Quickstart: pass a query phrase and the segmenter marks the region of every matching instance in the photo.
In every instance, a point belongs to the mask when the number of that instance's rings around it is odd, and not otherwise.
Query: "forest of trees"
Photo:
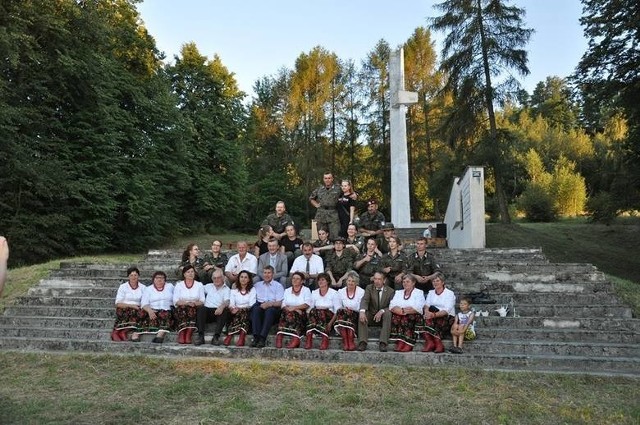
[[[447,0],[436,8],[443,13],[415,30],[402,46],[391,46],[382,39],[360,60],[341,58],[319,45],[297,56],[294,67],[256,80],[251,98],[239,90],[233,74],[218,58],[203,56],[194,43],[185,43],[176,58],[164,58],[137,13],[135,0],[2,0],[0,9],[0,232],[10,239],[13,265],[80,253],[142,250],[182,234],[228,230],[254,231],[278,199],[286,201],[290,214],[305,224],[313,215],[307,196],[327,169],[352,181],[361,198],[378,197],[383,212],[388,213],[390,196],[388,60],[391,50],[404,46],[406,90],[419,92],[419,103],[409,108],[407,119],[412,220],[442,219],[453,179],[469,164],[487,166],[487,213],[505,223],[516,214],[541,221],[584,214],[606,223],[622,212],[640,209],[640,88],[637,20],[640,14],[632,1],[584,0],[583,28],[591,43],[571,79],[549,76],[530,93],[520,89],[509,71],[527,74],[526,43],[531,30],[525,27],[524,12],[502,0]],[[431,31],[442,31],[450,40],[443,52],[437,52]],[[618,13],[618,3],[628,3],[625,14]]]

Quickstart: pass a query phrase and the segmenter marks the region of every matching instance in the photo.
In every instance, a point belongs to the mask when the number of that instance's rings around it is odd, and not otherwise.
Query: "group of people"
[[[245,346],[248,334],[253,335],[251,347],[264,348],[272,326],[277,325],[275,347],[298,348],[304,339],[304,348],[314,347],[314,337],[320,340],[319,349],[328,349],[331,332],[341,335],[343,350],[367,350],[369,326],[380,326],[379,351],[386,351],[391,342],[395,342],[395,351],[411,351],[421,335],[425,342],[423,351],[444,352],[442,338],[451,334],[453,338],[452,352],[462,352],[463,341],[472,337],[474,316],[467,299],[460,300],[460,313],[456,314],[454,293],[445,287],[444,277],[433,256],[427,252],[427,240],[424,236],[415,242],[415,252],[406,255],[392,223],[387,223],[374,198],[367,201],[367,210],[356,217],[355,203],[357,196],[347,179],[337,186],[331,173],[324,173],[322,185],[311,193],[309,200],[317,209],[316,218],[318,238],[315,242],[304,241],[298,236],[297,227],[282,201],[276,203],[274,212],[265,217],[253,247],[245,241],[237,241],[237,253],[229,256],[221,251],[222,243],[214,240],[210,251],[203,255],[196,244],[190,244],[183,253],[176,277],[180,280],[174,285],[167,283],[164,272],[155,272],[152,284],[147,289],[138,285],[139,272],[135,268],[128,270],[129,281],[120,286],[116,300],[116,322],[112,339],[138,341],[143,332],[155,333],[154,342],[163,342],[165,334],[171,330],[178,331],[178,343],[200,345],[205,342],[205,331],[209,323],[215,323],[211,344]],[[225,328],[227,337],[220,341]]]

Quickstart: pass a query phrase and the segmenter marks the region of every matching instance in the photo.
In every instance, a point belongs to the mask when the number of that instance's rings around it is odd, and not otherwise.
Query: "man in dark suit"
[[[277,239],[272,239],[268,241],[268,251],[258,257],[257,274],[254,278],[254,284],[264,279],[263,271],[266,266],[271,265],[274,270],[273,280],[280,282],[284,287],[288,273],[288,261],[286,255],[281,252],[279,242]]]
[[[394,296],[395,290],[384,284],[387,276],[382,272],[376,272],[373,277],[373,282],[366,287],[364,296],[361,301],[360,308],[358,328],[358,351],[365,351],[367,347],[368,335],[368,326],[383,326],[380,332],[379,345],[379,350],[386,353],[389,340],[391,319],[392,315],[389,309],[390,302]]]

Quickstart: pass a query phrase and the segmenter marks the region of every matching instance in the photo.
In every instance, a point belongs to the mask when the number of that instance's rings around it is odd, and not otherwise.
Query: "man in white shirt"
[[[270,265],[266,265],[263,270],[264,280],[255,284],[256,295],[257,301],[251,309],[251,320],[253,336],[252,347],[259,348],[265,347],[267,336],[272,326],[279,320],[281,311],[281,305],[284,298],[284,287],[278,282],[273,280],[273,269]]]
[[[228,307],[230,299],[230,288],[224,284],[224,275],[220,269],[216,269],[213,273],[212,278],[213,282],[204,286],[205,296],[205,300],[204,305],[197,307],[196,325],[198,334],[192,343],[197,346],[202,345],[204,341],[205,330],[207,323],[215,322],[214,336],[211,342],[212,345],[219,345],[221,340],[219,340],[223,327],[229,322],[230,314]]]
[[[248,245],[246,241],[237,241],[237,249],[238,253],[232,256],[225,267],[225,274],[231,288],[236,282],[239,274],[243,269],[255,275],[257,272],[257,258],[252,254],[248,253]]]
[[[286,285],[286,280],[288,273],[288,263],[287,256],[280,251],[280,245],[278,239],[268,240],[268,252],[263,254],[258,258],[257,273],[256,277],[254,277],[254,284],[264,279],[263,272],[265,266],[269,265],[274,268],[274,274],[273,279],[279,282],[284,286]]]
[[[305,286],[308,286],[311,290],[315,289],[315,280],[318,274],[324,272],[324,264],[321,257],[313,253],[313,247],[311,243],[305,242],[302,247],[302,252],[303,254],[295,259],[290,271],[290,276],[295,272],[302,272],[305,276]],[[290,279],[287,283],[287,287],[291,286]]]

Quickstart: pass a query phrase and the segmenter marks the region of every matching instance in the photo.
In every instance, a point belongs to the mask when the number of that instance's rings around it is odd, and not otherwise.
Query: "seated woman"
[[[355,337],[358,324],[359,316],[360,303],[366,291],[359,286],[359,276],[355,271],[351,271],[347,276],[346,281],[346,286],[338,290],[340,305],[336,313],[335,328],[342,338],[343,351],[351,351],[355,350]]]
[[[355,224],[352,223],[347,226],[347,236],[345,239],[346,248],[352,249],[355,255],[361,254],[366,246],[365,240],[363,236],[358,235],[358,230]]]
[[[294,259],[302,254],[302,246],[304,241],[298,237],[296,229],[293,224],[290,224],[285,227],[286,236],[280,239],[280,246],[281,252],[287,256],[288,265],[289,271],[293,263]]]
[[[269,225],[264,225],[259,229],[258,234],[258,239],[255,243],[253,249],[253,253],[256,258],[268,251],[268,241],[275,236],[272,227]]]
[[[445,280],[444,275],[440,272],[436,272],[432,282],[434,289],[430,290],[427,295],[424,307],[424,325],[419,330],[424,336],[426,342],[422,351],[440,353],[444,352],[444,346],[442,342],[442,338],[448,336],[452,325],[455,319],[455,296],[454,292],[445,287]]]
[[[322,336],[320,350],[326,350],[329,345],[329,334],[336,319],[336,312],[341,306],[341,302],[338,293],[335,289],[329,287],[329,276],[325,273],[320,273],[317,278],[318,289],[314,290],[311,295],[311,309],[308,316],[308,321],[306,334],[305,349],[311,349],[313,346],[313,340],[314,332]]]
[[[141,308],[141,302],[144,289],[144,285],[139,284],[139,277],[140,273],[138,267],[131,267],[127,269],[128,281],[120,285],[117,291],[115,302],[116,310],[116,318],[111,337],[112,341],[125,341],[129,339],[129,334],[140,329],[145,319],[145,313]]]
[[[292,349],[300,347],[300,340],[304,333],[307,325],[307,310],[311,304],[311,292],[309,288],[303,285],[306,276],[301,272],[294,272],[291,276],[291,286],[284,291],[284,297],[281,306],[282,311],[278,327],[275,344],[276,348],[282,348],[284,335],[292,337],[285,348]]]
[[[405,352],[412,351],[417,339],[416,326],[422,323],[422,315],[425,299],[423,291],[414,287],[418,281],[413,274],[405,274],[402,281],[403,289],[397,290],[394,295],[390,303],[389,308],[392,313],[390,336],[390,340],[396,340],[395,352]]]
[[[257,301],[255,289],[253,287],[253,278],[251,273],[243,269],[238,276],[238,282],[235,288],[231,290],[229,306],[231,319],[228,325],[227,335],[222,343],[226,346],[231,344],[233,338],[236,334],[239,336],[235,346],[241,347],[245,345],[246,336],[250,329],[250,309]]]
[[[205,297],[204,288],[203,284],[195,279],[195,268],[191,265],[186,265],[183,270],[183,280],[176,283],[173,296],[174,311],[174,315],[178,333],[178,344],[191,344],[193,332],[197,329],[196,323],[198,306],[204,305]]]
[[[156,271],[153,275],[153,284],[144,289],[141,303],[142,307],[146,314],[147,318],[144,328],[141,333],[149,333],[157,335],[152,340],[153,343],[163,343],[166,335],[173,327],[173,317],[172,310],[174,286],[170,283],[165,282],[167,277],[165,273],[161,271]],[[138,336],[134,333],[131,340],[137,340]]]
[[[193,266],[195,271],[196,279],[201,282],[206,281],[206,273],[204,269],[205,264],[203,258],[199,257],[200,252],[199,247],[194,243],[190,243],[187,247],[183,252],[181,259],[181,262],[176,271],[176,277],[181,279],[183,275],[182,273],[185,266],[189,265]]]
[[[334,248],[329,238],[329,233],[327,229],[322,227],[317,229],[318,239],[312,243],[313,249],[313,253],[320,256],[326,265],[327,259],[327,254]]]

